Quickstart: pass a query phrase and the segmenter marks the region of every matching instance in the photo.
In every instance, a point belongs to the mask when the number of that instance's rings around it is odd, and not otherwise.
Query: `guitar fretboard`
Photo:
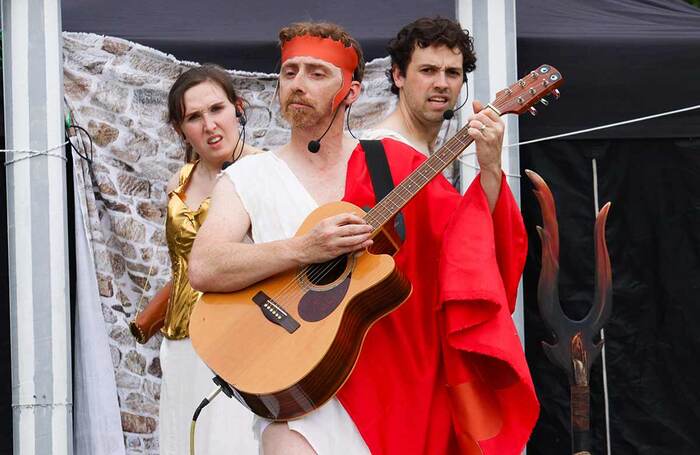
[[[467,148],[474,141],[467,133],[468,125],[461,129],[443,146],[415,170],[365,215],[365,221],[377,231],[417,194],[425,185],[443,170]]]

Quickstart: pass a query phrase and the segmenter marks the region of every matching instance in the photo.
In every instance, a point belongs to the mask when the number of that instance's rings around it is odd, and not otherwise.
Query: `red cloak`
[[[373,454],[518,454],[523,449],[538,416],[539,407],[518,335],[511,318],[527,248],[527,239],[520,213],[504,178],[495,210],[491,214],[478,177],[462,197],[441,175],[432,181],[403,209],[406,237],[400,250],[394,257],[398,266],[413,284],[413,294],[399,308],[376,323],[368,332],[355,369],[337,396],[350,415]],[[376,202],[362,147],[358,144],[349,161],[344,199],[361,207],[373,206]],[[384,146],[394,182],[398,184],[426,159],[404,143],[384,138]]]

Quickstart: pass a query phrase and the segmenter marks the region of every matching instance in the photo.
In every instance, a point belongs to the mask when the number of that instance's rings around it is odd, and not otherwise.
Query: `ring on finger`
[[[479,130],[481,134],[482,133],[483,134],[486,128],[486,125],[482,125]]]

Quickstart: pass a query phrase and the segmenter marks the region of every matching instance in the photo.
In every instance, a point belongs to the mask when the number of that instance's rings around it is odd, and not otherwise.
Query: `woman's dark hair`
[[[173,84],[168,95],[168,122],[179,132],[185,113],[184,96],[187,90],[204,82],[209,81],[214,82],[222,88],[230,102],[235,105],[238,111],[241,100],[236,94],[231,77],[224,69],[217,65],[209,63],[197,67],[191,68],[180,75]],[[188,143],[186,149],[185,162],[192,162],[196,157],[196,153]]]
[[[437,16],[421,18],[405,26],[398,32],[397,36],[388,43],[387,50],[391,58],[391,67],[387,72],[387,76],[391,84],[391,92],[398,95],[399,90],[394,81],[392,73],[392,69],[396,66],[402,75],[406,75],[406,70],[411,60],[413,52],[416,47],[424,48],[443,45],[451,49],[456,49],[461,52],[463,60],[463,72],[466,81],[466,74],[474,70],[476,59],[473,47],[473,41],[468,31],[461,28],[460,24],[449,19]]]

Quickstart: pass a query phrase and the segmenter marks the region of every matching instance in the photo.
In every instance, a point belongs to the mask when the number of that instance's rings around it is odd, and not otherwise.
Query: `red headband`
[[[353,73],[357,67],[358,63],[358,58],[357,54],[352,46],[346,47],[343,43],[329,38],[325,38],[308,35],[294,37],[290,40],[285,42],[282,46],[282,64],[290,58],[303,56],[317,58],[340,68],[342,76],[342,83],[341,87],[333,99],[332,109],[335,110],[347,95],[349,91],[352,80]]]

